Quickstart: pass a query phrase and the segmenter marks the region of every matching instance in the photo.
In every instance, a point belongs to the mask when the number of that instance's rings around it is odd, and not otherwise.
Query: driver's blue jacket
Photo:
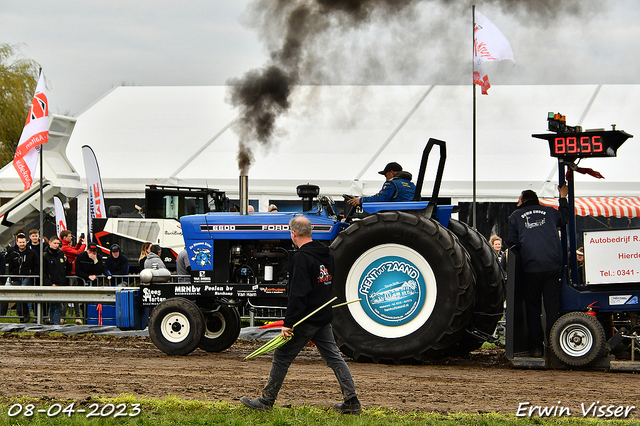
[[[360,203],[372,202],[405,201],[412,201],[414,196],[415,186],[411,181],[412,176],[409,172],[398,172],[390,181],[386,181],[379,192],[372,196],[360,198]]]

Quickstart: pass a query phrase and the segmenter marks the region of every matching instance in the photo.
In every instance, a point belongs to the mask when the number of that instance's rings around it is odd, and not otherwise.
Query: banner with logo
[[[66,230],[67,228],[65,215],[64,208],[62,202],[58,196],[53,196],[54,204],[55,215],[56,225],[56,236],[60,236],[61,231]]]
[[[94,151],[87,145],[83,145],[82,150],[88,189],[88,230],[89,241],[91,241],[92,235],[92,219],[99,218],[105,218],[107,217],[102,184],[98,164]]]
[[[39,154],[40,146],[48,141],[49,125],[49,115],[48,100],[45,91],[44,75],[41,73],[23,131],[19,140],[13,162],[14,167],[18,173],[24,185],[24,190],[28,190],[32,185]]]

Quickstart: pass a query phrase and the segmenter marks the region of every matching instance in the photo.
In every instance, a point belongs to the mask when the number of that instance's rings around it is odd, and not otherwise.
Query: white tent
[[[371,195],[379,190],[383,180],[377,173],[387,162],[398,161],[409,172],[417,173],[423,148],[430,137],[446,141],[448,154],[440,197],[452,197],[453,202],[470,201],[472,197],[472,86],[439,86],[298,86],[293,92],[290,110],[277,121],[277,136],[270,148],[256,147],[254,163],[249,171],[249,197],[260,201],[260,210],[265,210],[270,199],[296,199],[295,188],[299,183],[319,184],[322,194],[338,197],[344,193]],[[80,175],[84,176],[81,145],[90,145],[96,153],[107,198],[142,198],[145,184],[170,184],[218,188],[237,198],[239,173],[237,163],[238,137],[232,128],[238,112],[227,103],[228,88],[223,86],[203,87],[145,87],[125,86],[114,88],[79,116],[67,150],[68,157]],[[477,97],[477,201],[515,201],[522,190],[530,188],[547,197],[554,197],[557,180],[557,161],[550,156],[547,141],[532,138],[530,134],[546,132],[548,111],[559,112],[567,116],[567,124],[610,129],[611,123],[637,137],[629,140],[619,149],[617,158],[583,160],[581,166],[594,168],[605,176],[604,181],[581,175],[576,177],[576,196],[637,196],[640,172],[634,161],[640,157],[640,119],[636,113],[640,108],[640,85],[595,85],[524,86],[493,86],[487,95]],[[21,189],[19,178],[6,167],[1,173],[5,196]],[[438,155],[434,150],[422,195],[429,195]]]

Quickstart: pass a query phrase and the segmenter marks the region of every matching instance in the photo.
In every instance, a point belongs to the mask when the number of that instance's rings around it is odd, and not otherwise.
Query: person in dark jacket
[[[521,193],[517,209],[509,216],[509,229],[507,245],[518,249],[520,253],[524,280],[524,298],[526,310],[525,314],[528,328],[530,356],[542,357],[545,338],[541,324],[542,298],[546,315],[546,338],[548,339],[552,326],[559,317],[560,303],[560,275],[562,264],[562,250],[557,228],[563,226],[568,222],[569,208],[567,200],[568,189],[565,185],[559,189],[560,198],[558,211],[551,207],[540,205],[536,193],[531,190],[526,190]]]
[[[97,245],[94,243],[89,243],[86,251],[78,255],[75,261],[75,271],[77,276],[84,279],[86,284],[93,286],[97,284],[97,277],[103,274],[104,270],[104,267],[100,258],[97,253]]]
[[[312,225],[306,217],[293,217],[289,223],[292,241],[299,249],[292,257],[289,265],[290,279],[287,309],[281,334],[283,338],[291,340],[275,351],[269,377],[260,397],[252,400],[242,396],[241,401],[245,406],[258,410],[269,410],[273,405],[289,367],[300,351],[312,339],[323,359],[334,372],[340,386],[344,401],[334,405],[334,410],[344,414],[361,414],[361,405],[356,395],[355,386],[349,368],[341,356],[334,340],[331,324],[333,316],[332,309],[329,305],[297,326],[294,333],[292,328],[294,324],[330,300],[332,279],[334,271],[334,264],[328,247],[319,242],[311,240]]]
[[[6,260],[9,267],[9,274],[14,275],[19,275],[11,278],[11,285],[28,286],[33,285],[33,278],[23,276],[28,275],[39,275],[39,255],[34,251],[27,248],[27,238],[25,234],[18,234],[16,237],[16,244],[17,248],[10,249],[6,257]],[[28,303],[19,303],[17,306],[17,316],[23,316],[19,322],[24,323],[29,322],[31,318]]]
[[[111,246],[110,255],[105,261],[105,267],[104,276],[105,274],[111,285],[118,285],[121,283],[127,283],[126,278],[118,277],[113,280],[112,275],[119,276],[127,275],[129,269],[128,258],[123,254],[121,254],[119,245],[115,244]]]
[[[377,173],[385,176],[386,180],[381,189],[378,193],[372,196],[364,197],[355,197],[348,200],[349,204],[355,206],[361,205],[366,202],[412,201],[415,193],[415,186],[411,181],[413,175],[403,170],[401,165],[395,162],[391,162],[385,166],[383,170]]]
[[[43,277],[44,285],[53,286],[62,286],[66,285],[66,257],[64,253],[60,248],[61,242],[58,237],[54,236],[49,241],[48,246],[43,253]],[[49,319],[52,325],[60,325],[64,312],[64,303],[49,303]]]

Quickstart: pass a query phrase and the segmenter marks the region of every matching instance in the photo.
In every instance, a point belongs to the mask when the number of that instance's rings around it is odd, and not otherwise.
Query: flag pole
[[[474,79],[474,75],[475,69],[474,65],[475,59],[475,5],[472,5],[472,27],[473,31],[472,44],[473,49],[472,54],[472,78],[473,100],[473,132],[473,162],[472,171],[473,175],[472,182],[473,187],[472,192],[473,199],[472,200],[472,228],[477,230],[476,213],[476,190],[477,186],[476,177],[476,89]]]
[[[43,150],[44,152],[42,143],[39,147],[40,174],[39,197],[40,198],[39,205],[39,254],[39,285],[43,287],[43,238],[44,234],[43,223]],[[37,307],[37,323],[42,325],[43,319],[42,304],[39,303]],[[42,73],[42,68],[39,69],[39,79]]]

